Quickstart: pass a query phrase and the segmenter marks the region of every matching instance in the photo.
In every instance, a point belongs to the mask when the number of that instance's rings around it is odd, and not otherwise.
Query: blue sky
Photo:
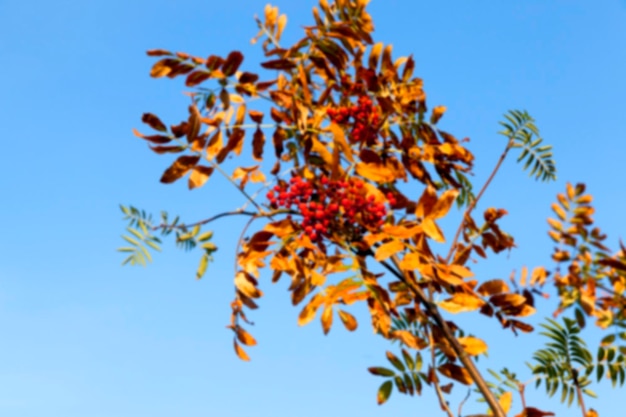
[[[187,103],[182,82],[150,79],[147,49],[162,48],[202,55],[225,54],[235,48],[245,53],[247,68],[253,69],[261,54],[249,41],[257,33],[253,17],[266,3],[247,0],[215,2],[189,0],[31,1],[1,0],[0,5],[0,113],[4,142],[0,156],[3,232],[0,249],[0,414],[15,417],[219,416],[223,417],[330,416],[437,415],[434,396],[415,398],[394,394],[386,406],[375,405],[375,391],[382,381],[366,372],[368,366],[382,365],[388,344],[374,337],[362,310],[354,309],[362,324],[353,335],[336,326],[325,338],[317,321],[302,329],[295,323],[299,309],[291,306],[284,281],[272,287],[266,280],[261,308],[251,316],[259,345],[249,351],[254,360],[246,364],[235,358],[227,325],[232,291],[232,250],[242,224],[233,218],[215,226],[215,242],[223,248],[202,281],[194,279],[199,252],[183,253],[169,244],[148,268],[120,267],[122,256],[116,252],[124,226],[117,204],[132,204],[156,213],[163,208],[192,221],[242,204],[240,196],[218,180],[190,193],[183,183],[165,186],[158,181],[169,160],[153,154],[130,131],[140,125],[141,113],[150,111],[173,123],[185,116]],[[510,159],[486,196],[482,206],[506,207],[510,214],[502,226],[516,237],[518,249],[475,268],[479,278],[505,277],[523,265],[550,265],[551,242],[545,234],[552,201],[567,181],[584,181],[595,198],[597,223],[609,234],[613,246],[625,235],[622,161],[626,153],[624,127],[626,87],[626,2],[569,0],[512,2],[373,0],[370,9],[376,23],[375,39],[394,44],[394,56],[415,54],[417,75],[423,78],[430,105],[445,104],[448,108],[441,125],[459,137],[469,136],[476,159],[476,182],[484,180],[504,146],[496,123],[509,108],[526,109],[534,116],[546,142],[554,146],[559,180],[550,184],[535,183]],[[541,343],[535,337],[514,337],[500,332],[496,324],[484,321],[476,335],[494,341],[483,365],[498,369],[505,365],[527,376],[523,363]],[[286,37],[294,40],[311,20],[310,9],[316,2],[279,0],[275,4],[290,17]],[[596,389],[602,400],[588,403],[605,416],[621,416],[618,394],[605,382]],[[530,389],[529,403],[568,416],[556,398],[549,400]],[[465,407],[465,413],[481,411],[474,398]],[[453,404],[466,392],[458,387]],[[550,313],[547,303],[536,319]],[[591,346],[600,334],[588,333]]]

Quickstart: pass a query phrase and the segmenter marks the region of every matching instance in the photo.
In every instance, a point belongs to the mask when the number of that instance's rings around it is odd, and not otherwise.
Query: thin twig
[[[449,251],[445,259],[445,264],[449,263],[451,257],[454,252],[457,243],[466,221],[466,217],[469,216],[495,176],[505,159],[514,142],[513,136],[511,137],[505,149],[500,156],[496,165],[478,194],[465,211],[461,222],[452,241]]]
[[[169,229],[173,230],[176,229],[183,230],[187,229],[192,228],[199,225],[204,225],[223,217],[238,215],[256,216],[259,214],[255,212],[250,212],[239,209],[233,211],[220,213],[209,218],[193,223],[188,224],[174,225],[162,224],[152,227],[151,230],[155,231],[161,229]]]
[[[449,417],[455,417],[449,407],[448,403],[445,399],[437,377],[435,377],[433,382],[435,389],[442,411],[445,411]],[[436,367],[435,346],[431,331],[427,331],[429,341],[431,357],[431,365],[433,372]]]

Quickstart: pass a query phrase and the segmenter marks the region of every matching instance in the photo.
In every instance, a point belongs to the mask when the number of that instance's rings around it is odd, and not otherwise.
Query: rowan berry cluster
[[[350,130],[352,143],[360,142],[369,145],[374,145],[377,135],[377,130],[380,120],[380,114],[370,98],[365,95],[361,95],[358,99],[356,104],[346,107],[341,107],[337,109],[328,109],[327,113],[333,122],[340,124],[346,124],[350,123],[352,118],[353,125],[351,131]]]
[[[353,178],[346,180],[331,180],[324,176],[315,180],[307,180],[295,175],[288,183],[284,182],[274,187],[267,195],[270,205],[274,209],[283,208],[296,211],[302,215],[300,226],[303,232],[314,242],[320,242],[325,237],[331,237],[333,230],[352,240],[360,238],[367,229],[378,228],[383,224],[387,211],[384,204],[376,202],[374,196],[366,196],[363,180]]]

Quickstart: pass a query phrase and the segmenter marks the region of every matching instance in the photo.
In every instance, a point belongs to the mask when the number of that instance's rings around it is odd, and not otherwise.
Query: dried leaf
[[[451,313],[455,313],[466,312],[474,311],[482,307],[486,303],[481,299],[473,295],[462,293],[455,293],[452,297],[440,302],[439,301],[439,306],[445,310]]]
[[[249,346],[253,346],[257,344],[255,338],[242,328],[241,327],[237,327],[235,331],[236,333],[237,339],[243,344]]]
[[[188,185],[189,189],[197,188],[203,186],[210,177],[214,169],[213,167],[209,167],[200,165],[195,165],[193,169],[188,181]]]
[[[249,361],[250,359],[246,352],[243,350],[235,340],[234,343],[234,345],[235,351],[239,358],[244,361]]]
[[[431,212],[428,215],[429,218],[436,219],[444,217],[448,212],[456,199],[459,193],[456,189],[451,189],[444,192],[433,207]]]
[[[357,327],[357,322],[354,316],[342,310],[338,310],[338,312],[339,316],[347,330],[352,331],[354,331]]]
[[[233,75],[238,69],[244,58],[242,53],[238,51],[232,51],[227,57],[222,66],[222,71],[226,77]]]
[[[321,317],[321,321],[324,333],[324,334],[328,334],[331,328],[333,319],[333,312],[332,305],[326,305],[324,309]]]
[[[461,367],[457,365],[451,363],[447,363],[438,367],[437,370],[442,374],[447,377],[457,381],[465,385],[472,385],[473,381],[468,371]]]
[[[156,115],[149,113],[144,113],[142,117],[142,122],[147,124],[154,129],[162,132],[166,132],[167,130],[166,126],[162,123],[162,122]]]
[[[494,279],[485,282],[478,287],[477,292],[481,295],[486,296],[490,296],[495,294],[504,293],[508,292],[509,290],[508,284],[504,281],[500,279]]]
[[[185,155],[179,157],[163,174],[160,181],[163,183],[172,183],[179,179],[183,176],[191,169],[196,165],[200,158],[199,156],[193,155]]]

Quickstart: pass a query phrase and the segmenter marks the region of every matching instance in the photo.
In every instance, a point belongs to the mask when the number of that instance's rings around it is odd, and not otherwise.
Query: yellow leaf
[[[326,280],[326,276],[312,269],[311,274],[311,284],[315,286],[323,286]]]
[[[423,231],[427,236],[440,243],[445,243],[445,239],[441,231],[435,222],[430,218],[423,218],[421,225]]]
[[[598,413],[593,409],[590,408],[588,412],[587,412],[585,417],[598,417]]]
[[[407,253],[401,261],[400,264],[400,269],[407,271],[409,271],[417,269],[420,264],[420,259],[418,254],[416,253],[410,252],[412,253]]]
[[[376,250],[375,257],[376,261],[381,261],[386,259],[404,249],[404,245],[401,241],[397,240],[393,240],[383,244]]]
[[[503,394],[502,394],[498,400],[499,403],[505,414],[508,413],[511,407],[512,403],[513,395],[512,397],[512,392],[508,391]]]
[[[192,172],[189,178],[188,183],[189,189],[192,189],[200,187],[209,179],[212,173],[214,168],[198,165],[192,168]]]
[[[479,338],[471,337],[461,337],[457,339],[462,346],[463,346],[464,350],[470,355],[475,356],[479,355],[487,351],[488,347],[486,343]]]
[[[354,331],[357,327],[357,322],[353,315],[342,310],[338,310],[338,312],[339,316],[347,330],[352,331]]]
[[[451,313],[470,312],[482,307],[485,303],[482,299],[472,295],[463,293],[455,293],[452,297],[443,301],[439,302],[439,306],[445,310]]]
[[[361,176],[369,180],[379,183],[383,183],[392,182],[395,178],[393,172],[387,167],[381,164],[373,163],[368,163],[360,162],[356,164],[356,173]]]

